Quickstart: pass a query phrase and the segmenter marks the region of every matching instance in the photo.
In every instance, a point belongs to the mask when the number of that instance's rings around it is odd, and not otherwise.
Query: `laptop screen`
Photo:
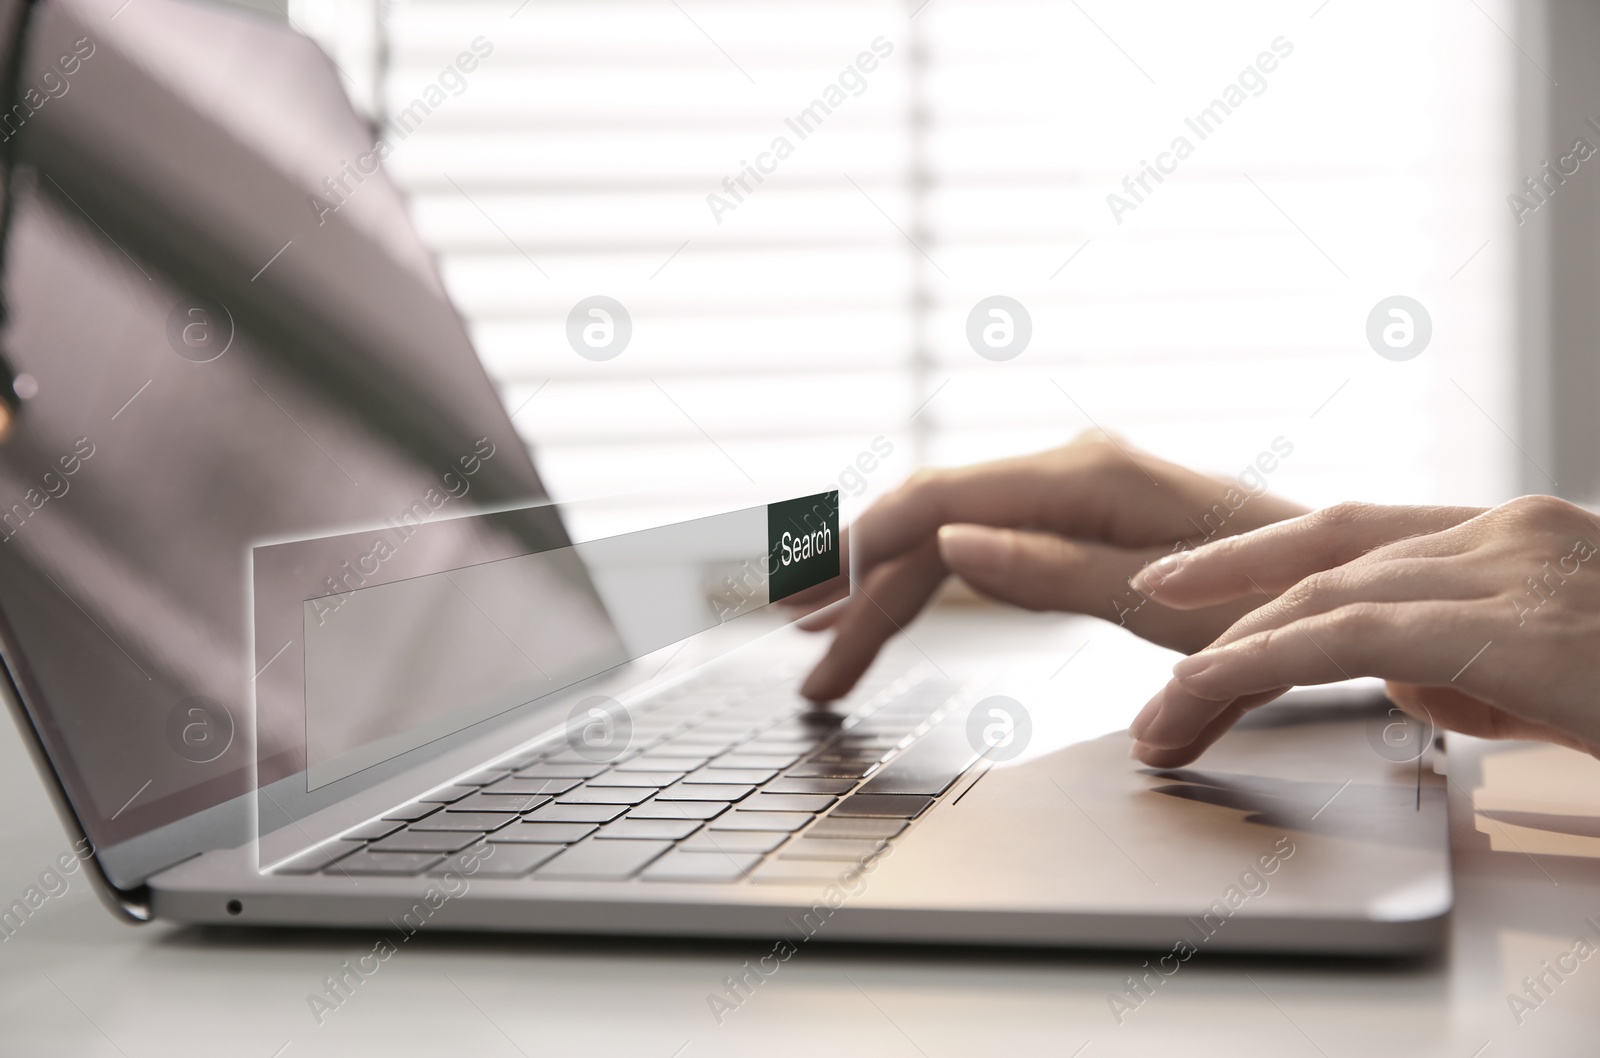
[[[1,341],[14,416],[0,451],[0,609],[7,667],[86,832],[101,847],[122,842],[254,790],[253,665],[248,590],[251,545],[362,529],[419,509],[439,518],[541,498],[541,482],[481,366],[392,185],[354,160],[373,157],[377,135],[352,113],[332,67],[312,43],[271,22],[165,0],[146,0],[113,20],[116,4],[76,0],[35,4],[0,126],[7,163]],[[338,210],[315,208],[330,182],[343,188]],[[562,544],[559,522],[528,550]]]

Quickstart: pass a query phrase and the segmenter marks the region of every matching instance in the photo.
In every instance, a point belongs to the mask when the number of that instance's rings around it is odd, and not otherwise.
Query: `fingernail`
[[[939,549],[947,564],[975,573],[990,573],[998,571],[1006,564],[1013,545],[1008,531],[974,525],[956,524],[941,527],[938,534]]]
[[[1131,586],[1141,592],[1152,593],[1158,589],[1162,583],[1179,570],[1190,552],[1181,551],[1164,556],[1141,569],[1130,581]]]
[[[1164,695],[1164,690],[1155,695],[1141,710],[1130,724],[1128,728],[1128,734],[1130,738],[1136,741],[1140,740],[1160,712]]]
[[[827,685],[828,678],[831,674],[826,668],[826,662],[820,662],[811,672],[803,682],[799,690],[800,696],[815,701],[825,699],[817,693],[819,689]]]
[[[1182,659],[1175,664],[1172,670],[1173,677],[1180,680],[1196,677],[1214,666],[1218,660],[1214,654],[1206,652],[1201,652]]]

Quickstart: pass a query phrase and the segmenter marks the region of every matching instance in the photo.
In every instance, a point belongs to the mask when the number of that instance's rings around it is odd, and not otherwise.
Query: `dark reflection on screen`
[[[313,188],[371,142],[320,51],[279,25],[169,0],[141,0],[138,18],[114,22],[90,0],[37,5],[8,88],[12,100],[75,54],[70,89],[3,129],[7,195],[1,343],[22,401],[0,456],[0,600],[8,667],[95,843],[112,844],[251,789],[253,682],[271,677],[271,658],[253,655],[247,595],[251,544],[538,499],[543,489],[389,183],[374,177],[335,214],[318,215],[306,205]],[[524,550],[562,543],[560,525],[543,525]]]

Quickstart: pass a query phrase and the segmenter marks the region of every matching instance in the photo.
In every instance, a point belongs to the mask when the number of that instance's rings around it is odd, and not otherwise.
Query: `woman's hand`
[[[817,701],[840,697],[852,687],[888,639],[914,617],[952,571],[981,593],[1028,609],[1076,612],[1117,620],[1148,640],[1186,651],[1198,649],[1263,600],[1246,593],[1215,606],[1176,611],[1148,602],[1128,587],[1128,578],[1150,561],[1180,548],[1236,534],[1303,513],[1305,509],[1263,493],[1277,457],[1267,453],[1236,480],[1212,479],[1096,435],[1047,452],[958,469],[920,472],[861,516],[850,529],[844,570],[854,590],[847,598],[838,584],[800,593],[785,602],[803,608],[837,604],[804,620],[802,628],[836,630],[831,647],[804,683],[801,693]]]
[[[1137,758],[1152,766],[1175,767],[1194,760],[1248,710],[1292,687],[1373,675],[1390,681],[1391,698],[1407,712],[1447,728],[1485,737],[1546,739],[1597,754],[1600,742],[1600,524],[1588,511],[1552,497],[1530,495],[1492,509],[1396,507],[1345,504],[1158,561],[1133,578],[1133,587],[1174,609],[1213,608],[1234,599],[1277,596],[1238,621],[1206,649],[1177,663],[1171,681],[1129,726]]]

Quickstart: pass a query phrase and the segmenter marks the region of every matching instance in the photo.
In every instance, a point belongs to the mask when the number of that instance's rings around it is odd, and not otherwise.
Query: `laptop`
[[[998,615],[938,616],[892,646],[845,701],[809,704],[794,689],[818,646],[763,604],[677,639],[635,637],[584,549],[614,538],[574,533],[569,510],[553,503],[377,157],[406,130],[369,127],[350,110],[337,73],[311,43],[271,21],[167,0],[146,0],[113,20],[116,2],[47,0],[8,22],[3,304],[9,430],[0,450],[0,642],[8,703],[108,908],[128,920],[213,924],[634,935],[1158,949],[1173,968],[1203,949],[1386,954],[1426,951],[1442,941],[1452,901],[1443,786],[1431,742],[1364,686],[1296,696],[1252,714],[1193,767],[1159,773],[1131,763],[1118,725],[1056,723],[1165,677],[1158,651],[1114,669],[1110,686],[1049,652],[1020,656]],[[473,579],[525,611],[568,668],[537,693],[490,665],[470,667],[470,695],[447,660],[471,613],[423,604],[425,634],[376,640],[385,669],[338,682],[362,639],[326,640],[308,632],[335,600],[348,629],[388,627],[390,592],[417,587],[409,600],[446,599],[444,576]],[[517,593],[503,571],[537,557],[542,589]],[[1041,663],[1061,674],[1042,691],[1015,683]],[[0,911],[4,929],[32,913],[21,903]],[[683,568],[706,568],[687,544]]]

